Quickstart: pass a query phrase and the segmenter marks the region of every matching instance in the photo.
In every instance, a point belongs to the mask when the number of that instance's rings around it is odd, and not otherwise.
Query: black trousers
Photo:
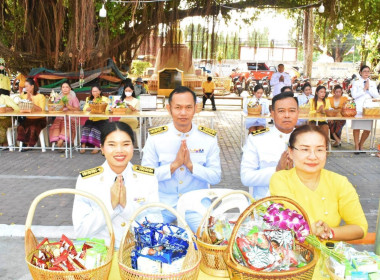
[[[213,110],[215,107],[216,109],[214,95],[211,94],[213,93],[205,93],[203,96],[203,109],[208,98],[209,100],[210,98],[212,105]]]

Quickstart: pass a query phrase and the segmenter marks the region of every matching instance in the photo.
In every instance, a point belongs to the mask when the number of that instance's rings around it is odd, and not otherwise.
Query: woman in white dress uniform
[[[101,151],[107,160],[100,166],[80,172],[76,185],[76,189],[88,192],[98,197],[105,205],[110,215],[115,235],[115,249],[118,250],[129,219],[134,212],[143,205],[147,203],[159,201],[158,188],[158,183],[154,173],[154,169],[135,165],[130,162],[132,158],[133,154],[134,141],[132,129],[126,124],[121,122],[112,122],[103,128],[101,135]],[[80,196],[75,196],[72,215],[74,228],[77,237],[100,238],[104,239],[108,245],[110,238],[102,212],[99,206],[94,202],[87,198]],[[153,222],[162,222],[161,209],[152,208],[149,212],[145,210],[137,219],[142,222],[146,217]],[[120,279],[117,261],[117,251],[114,257],[111,271],[109,279]]]
[[[358,114],[362,114],[363,110],[363,105],[365,100],[380,97],[377,91],[375,82],[369,79],[370,75],[370,68],[364,64],[360,69],[360,77],[353,83],[352,94],[356,104],[356,109]],[[353,134],[355,146],[355,150],[362,150],[364,143],[369,136],[373,121],[371,120],[353,120],[352,123]],[[364,130],[360,139],[360,130]]]

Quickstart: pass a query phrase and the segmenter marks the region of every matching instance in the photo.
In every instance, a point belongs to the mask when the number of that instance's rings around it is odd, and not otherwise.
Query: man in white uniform
[[[205,189],[209,188],[209,185],[214,185],[219,183],[221,178],[221,169],[218,144],[217,142],[216,131],[206,127],[195,125],[192,121],[195,111],[196,97],[195,93],[188,88],[182,86],[177,88],[170,94],[167,108],[172,117],[173,122],[167,125],[150,129],[148,138],[143,151],[142,165],[148,166],[154,168],[159,184],[159,191],[160,201],[169,205],[175,208],[178,200],[181,195],[192,190]],[[202,217],[195,212],[191,212],[186,215],[187,222],[192,230],[196,231]],[[172,214],[165,210],[163,216],[165,222],[172,222],[176,219]]]
[[[281,90],[284,86],[291,86],[291,79],[289,74],[284,72],[284,66],[283,64],[279,64],[278,67],[278,72],[274,73],[271,78],[270,83],[270,84],[273,89],[272,94],[273,92],[273,97],[279,94],[280,94]]]
[[[249,187],[249,192],[256,199],[260,199],[269,195],[269,185],[270,179],[274,172],[285,169],[289,169],[293,167],[293,163],[289,157],[287,152],[288,142],[291,133],[294,129],[298,119],[298,104],[297,100],[292,93],[287,92],[275,96],[272,101],[272,109],[271,114],[274,120],[274,126],[269,129],[267,128],[251,132],[243,149],[243,153],[241,165],[241,180],[243,185]]]

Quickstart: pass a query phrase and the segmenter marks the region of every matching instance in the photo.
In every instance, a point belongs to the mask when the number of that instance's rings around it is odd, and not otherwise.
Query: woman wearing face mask
[[[133,83],[125,84],[124,91],[121,97],[121,101],[125,102],[126,103],[128,107],[127,114],[129,114],[140,110],[140,104],[139,100],[138,100],[135,95]],[[137,128],[139,123],[137,118],[121,118],[119,121],[123,122],[129,125],[133,130]]]
[[[352,92],[352,96],[355,100],[357,113],[362,114],[364,102],[367,99],[376,98],[380,97],[377,91],[375,82],[370,80],[370,69],[367,65],[363,65],[360,70],[360,77],[353,83]],[[353,134],[355,146],[355,150],[362,150],[364,143],[368,137],[372,128],[373,120],[352,120],[352,124]],[[364,130],[363,131],[362,135],[360,139],[360,130]],[[355,154],[359,154],[361,152],[355,152]]]

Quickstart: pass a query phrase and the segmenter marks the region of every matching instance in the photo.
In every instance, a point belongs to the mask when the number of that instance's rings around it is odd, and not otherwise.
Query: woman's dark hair
[[[34,86],[33,91],[33,95],[36,95],[38,92],[39,88],[36,82],[31,78],[27,78],[25,82],[27,82],[32,86]]]
[[[255,93],[259,90],[261,89],[264,90],[263,86],[259,84],[257,84],[254,88],[254,90],[253,90]]]
[[[315,132],[321,135],[325,139],[326,149],[328,146],[329,139],[328,137],[324,132],[320,126],[305,124],[307,125],[303,125],[295,129],[291,134],[289,140],[289,147],[294,150],[294,146],[296,142],[298,136],[302,134],[311,132]]]
[[[366,68],[368,68],[370,71],[370,67],[366,65],[362,65],[360,68],[359,74],[360,73]]]
[[[335,85],[333,89],[334,94],[335,92],[335,91],[339,89],[342,90],[343,93],[343,89],[342,86],[338,85]]]
[[[123,88],[123,92],[120,99],[121,99],[122,102],[126,97],[125,93],[125,89],[128,87],[132,89],[133,93],[132,91],[132,97],[136,98],[135,92],[134,91],[134,87],[132,83],[133,82],[125,84]]]
[[[122,131],[128,134],[129,135],[131,139],[133,144],[134,144],[134,136],[132,128],[127,124],[123,122],[115,121],[117,122],[110,122],[105,125],[101,128],[101,145],[104,145],[106,139],[109,134],[115,131]]]
[[[61,89],[63,85],[66,84],[70,87],[71,90],[72,88],[72,87],[69,81],[64,81],[61,85]]]
[[[304,92],[304,90],[308,87],[312,88],[311,84],[309,83],[303,83],[305,84],[301,87],[301,91]]]
[[[92,94],[92,89],[94,88],[98,88],[100,92],[100,97],[101,97],[103,96],[101,87],[99,86],[101,85],[93,85],[91,88],[90,96],[89,101],[91,101],[95,98],[94,97]]]
[[[314,97],[314,108],[316,111],[317,107],[318,98],[318,92],[322,89],[324,89],[326,92],[326,87],[324,86],[319,85],[316,89]],[[327,97],[327,94],[326,94],[322,101],[323,101],[324,106],[326,105],[326,101],[325,101]]]
[[[192,94],[194,101],[194,105],[196,102],[196,96],[195,92],[190,89],[190,88],[183,86],[179,86],[173,90],[169,95],[169,103],[170,105],[174,94],[184,93],[187,92],[191,93],[191,96]]]

